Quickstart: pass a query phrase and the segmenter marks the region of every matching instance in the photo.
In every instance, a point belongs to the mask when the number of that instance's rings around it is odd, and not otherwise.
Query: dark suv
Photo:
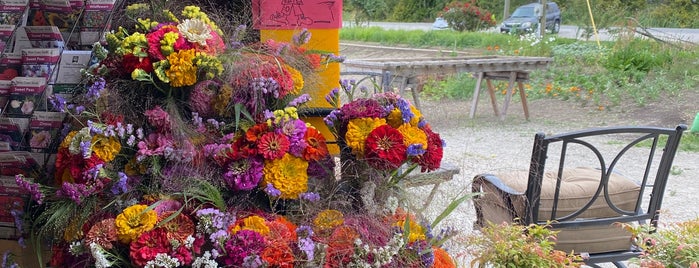
[[[511,15],[511,16],[504,20],[500,27],[500,32],[511,33],[515,32],[520,33],[527,33],[536,31],[542,14],[541,5],[540,3],[531,3],[518,7]],[[558,33],[560,29],[561,15],[558,5],[554,2],[547,2],[546,19],[546,29],[551,31],[553,33]]]

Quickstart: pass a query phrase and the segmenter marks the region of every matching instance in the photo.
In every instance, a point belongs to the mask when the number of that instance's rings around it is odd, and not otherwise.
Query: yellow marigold
[[[95,135],[92,139],[92,149],[95,154],[101,159],[106,162],[112,161],[121,150],[121,144],[117,138],[113,137],[108,137],[101,135]]]
[[[365,142],[366,138],[374,129],[378,127],[386,124],[386,120],[382,118],[357,118],[349,121],[347,128],[347,131],[345,135],[345,141],[347,145],[351,148],[353,154],[358,157],[363,157],[365,148]]]
[[[308,162],[298,157],[296,157],[286,152],[285,154],[281,159],[271,160],[266,160],[264,166],[263,172],[264,176],[261,185],[265,186],[270,183],[282,193],[278,198],[289,199],[295,199],[299,198],[299,194],[306,192],[308,187],[307,183],[308,179],[307,170],[308,166]]]
[[[120,242],[127,244],[141,235],[141,234],[154,228],[158,218],[156,211],[152,210],[145,211],[149,206],[137,204],[126,208],[123,212],[116,217],[115,222],[117,230],[117,236]]]
[[[410,124],[402,124],[397,130],[403,135],[404,145],[409,146],[415,144],[422,144],[422,149],[427,149],[428,145],[427,136],[424,131],[417,127]]]
[[[296,69],[290,66],[285,64],[284,66],[289,72],[291,76],[292,82],[293,80],[293,90],[289,93],[291,94],[295,94],[295,95],[300,93],[304,86],[304,79],[302,73]]]
[[[244,218],[242,223],[235,226],[231,232],[233,234],[234,234],[241,230],[251,230],[259,233],[264,236],[266,236],[270,233],[270,229],[267,225],[265,219],[259,216],[255,215]]]
[[[409,222],[409,235],[408,239],[410,244],[411,243],[420,240],[424,240],[426,239],[425,232],[425,228],[416,222],[412,220],[410,221]],[[400,220],[393,225],[402,229],[405,227],[405,220]]]
[[[214,110],[218,115],[222,116],[226,116],[228,112],[228,106],[233,94],[233,88],[228,84],[224,84],[219,90],[218,94],[212,99],[212,106]]]
[[[344,216],[341,211],[331,209],[327,209],[322,211],[314,218],[313,223],[316,228],[320,230],[324,230],[331,229],[338,226],[342,225],[344,222]]]
[[[75,130],[72,131],[70,131],[63,140],[60,145],[60,148],[68,148],[70,145],[74,136],[79,132]]]
[[[410,121],[409,123],[413,126],[418,126],[418,124],[421,118],[423,117],[419,109],[418,110],[415,106],[411,105],[410,108],[410,109],[414,116]]]
[[[386,119],[387,119],[387,123],[394,128],[396,128],[400,127],[403,123],[402,113],[401,113],[400,109],[396,108],[394,108],[388,115]]]
[[[195,56],[195,52],[194,49],[183,50],[170,54],[167,58],[171,68],[165,71],[171,86],[176,87],[190,86],[195,84],[197,80],[197,68],[194,64],[193,60]]]

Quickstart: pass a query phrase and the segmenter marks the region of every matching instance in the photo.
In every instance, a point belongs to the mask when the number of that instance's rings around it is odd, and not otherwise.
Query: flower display
[[[363,174],[389,174],[407,165],[427,171],[440,167],[443,143],[412,104],[391,92],[351,101],[333,111],[325,120],[349,158],[333,156],[324,130],[305,117],[316,108],[307,106],[314,92],[319,92],[318,73],[339,57],[308,49],[309,31],[300,29],[289,42],[269,41],[242,44],[243,26],[231,34],[212,20],[201,8],[193,6],[177,7],[178,13],[151,4],[140,3],[127,6],[120,14],[130,19],[106,35],[107,45],[94,44],[95,63],[83,71],[85,86],[70,102],[54,95],[50,100],[54,109],[67,114],[63,129],[55,137],[35,135],[32,146],[41,147],[49,140],[58,143],[55,162],[36,178],[18,174],[14,181],[31,200],[25,212],[13,214],[27,227],[23,232],[51,242],[51,267],[450,267],[451,258],[441,246],[449,232],[433,235],[430,223],[390,206],[365,211],[358,199],[348,198],[349,175],[356,181],[383,182]],[[365,161],[365,173],[335,175],[348,163]]]

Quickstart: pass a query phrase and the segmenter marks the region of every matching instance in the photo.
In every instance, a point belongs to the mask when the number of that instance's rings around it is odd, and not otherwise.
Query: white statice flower
[[[195,241],[195,238],[191,235],[190,235],[183,241],[185,248],[190,249],[192,249],[193,245]]]
[[[201,20],[197,19],[187,19],[183,22],[177,25],[179,32],[184,35],[186,39],[193,43],[198,43],[203,46],[207,46],[206,40],[212,38],[211,30],[206,23]]]
[[[194,260],[192,264],[192,268],[218,268],[218,264],[213,258],[212,260],[212,255],[209,251],[205,251],[201,257],[198,257]]]
[[[176,258],[164,253],[158,253],[154,259],[147,262],[144,268],[173,268],[178,267],[182,265],[177,258]]]
[[[105,268],[110,267],[114,264],[108,259],[105,253],[106,253],[102,247],[95,243],[92,243],[89,245],[91,254],[95,261],[95,267],[98,268]]]

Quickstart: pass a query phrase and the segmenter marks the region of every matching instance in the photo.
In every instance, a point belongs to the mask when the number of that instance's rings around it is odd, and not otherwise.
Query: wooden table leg
[[[480,90],[482,82],[484,76],[484,72],[479,72],[477,80],[476,85],[474,90],[472,104],[469,116],[471,119],[474,118],[477,107]]]
[[[508,107],[513,93],[514,85],[516,80],[517,72],[512,71],[514,72],[510,72],[510,76],[509,78],[508,85],[504,102],[503,107],[502,113],[500,115],[500,119],[503,120],[505,119]]]
[[[523,109],[525,116],[526,120],[529,120],[529,114],[527,101],[525,92],[524,87],[522,82],[518,82],[519,92],[523,107]]]
[[[496,117],[498,117],[500,113],[499,112],[498,106],[497,104],[495,92],[495,88],[492,83],[490,79],[486,79],[486,81],[490,97],[492,108],[493,106],[494,113]]]

